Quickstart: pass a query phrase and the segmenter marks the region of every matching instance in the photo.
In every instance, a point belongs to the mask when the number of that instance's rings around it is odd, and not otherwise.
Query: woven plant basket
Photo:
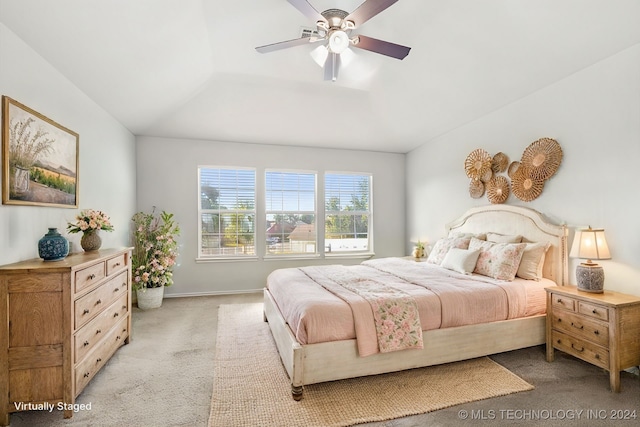
[[[506,171],[509,164],[509,160],[507,155],[502,152],[499,152],[493,156],[491,168],[494,174],[497,174]]]
[[[530,177],[539,180],[544,180],[549,178],[555,174],[562,160],[563,154],[561,147],[556,140],[549,138],[541,138],[529,145],[525,150],[522,157],[521,162],[527,169]]]
[[[507,199],[510,193],[510,187],[507,178],[501,175],[498,175],[491,179],[487,185],[487,197],[489,201],[493,204],[499,204],[504,203]]]
[[[537,198],[543,191],[545,181],[537,179],[531,177],[526,167],[521,166],[513,175],[511,184],[513,194],[520,200],[528,202]]]
[[[485,184],[480,180],[471,180],[469,186],[469,193],[471,197],[476,199],[480,198],[484,195],[485,191]]]
[[[488,152],[482,149],[476,149],[469,154],[465,160],[465,171],[468,177],[474,180],[479,180],[483,178],[487,172],[487,171],[491,171],[491,165],[492,159]]]

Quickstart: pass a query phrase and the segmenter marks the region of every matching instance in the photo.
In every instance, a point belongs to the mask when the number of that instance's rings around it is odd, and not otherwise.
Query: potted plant
[[[178,254],[178,244],[176,238],[180,232],[179,227],[172,214],[162,211],[160,215],[155,215],[155,206],[151,213],[139,212],[133,215],[132,220],[134,226],[133,233],[132,273],[133,277],[133,287],[136,291],[138,307],[144,310],[161,306],[165,286],[173,285],[173,270]]]
[[[421,258],[425,256],[425,245],[419,239],[415,246],[413,252],[413,256],[416,258]]]

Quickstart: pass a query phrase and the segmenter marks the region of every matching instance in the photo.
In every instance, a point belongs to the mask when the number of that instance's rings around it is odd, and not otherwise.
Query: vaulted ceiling
[[[301,28],[316,26],[285,0],[0,0],[0,21],[134,134],[195,139],[370,150],[403,153],[640,42],[640,0],[400,0],[353,32],[412,47],[410,54],[402,61],[354,48],[355,59],[341,70],[337,82],[323,81],[323,72],[309,55],[314,46],[301,46],[265,54],[256,52],[255,47],[299,37]],[[356,9],[363,0],[308,0],[319,12],[336,7],[349,12]]]

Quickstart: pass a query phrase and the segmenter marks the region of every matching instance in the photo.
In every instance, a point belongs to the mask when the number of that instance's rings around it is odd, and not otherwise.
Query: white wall
[[[564,157],[558,172],[545,185],[543,193],[534,201],[526,203],[511,195],[506,203],[525,206],[538,210],[559,223],[566,223],[570,229],[570,245],[575,227],[604,227],[612,255],[612,261],[598,261],[605,269],[605,288],[640,296],[640,184],[638,177],[640,161],[640,45],[636,45],[535,93],[427,143],[407,155],[407,240],[427,239],[432,243],[444,234],[444,224],[454,219],[470,207],[489,204],[487,198],[473,199],[468,195],[468,180],[464,171],[464,160],[473,149],[482,148],[493,154],[502,151],[513,160],[519,160],[525,148],[540,137],[556,138],[563,150]],[[575,282],[575,267],[579,261],[570,259],[570,279]]]
[[[104,247],[127,246],[129,241],[129,220],[135,210],[135,139],[131,133],[105,112],[4,25],[0,23],[0,94],[8,96],[79,134],[79,209],[90,208],[103,210],[110,215],[115,226],[115,232],[102,234]],[[0,205],[0,265],[38,257],[37,242],[47,231],[47,227],[57,227],[71,242],[74,249],[81,250],[79,243],[80,235],[67,235],[65,229],[67,221],[72,221],[79,210],[63,208],[11,205]]]
[[[152,207],[174,213],[181,227],[179,266],[174,271],[174,285],[164,290],[167,295],[189,295],[227,293],[260,289],[264,287],[266,276],[275,269],[284,267],[323,263],[323,260],[272,260],[196,263],[197,252],[198,194],[197,169],[198,165],[224,165],[257,168],[257,175],[264,174],[264,168],[278,168],[300,170],[313,170],[321,173],[327,170],[340,171],[368,172],[373,174],[373,206],[375,250],[376,257],[404,255],[405,218],[404,155],[342,150],[320,149],[207,141],[167,139],[151,137],[137,137],[137,189],[139,210],[150,211]],[[363,259],[332,259],[328,262],[357,263]]]

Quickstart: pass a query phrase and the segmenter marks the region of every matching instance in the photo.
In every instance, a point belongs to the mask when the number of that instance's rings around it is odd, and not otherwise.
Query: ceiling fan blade
[[[324,41],[324,38],[314,37],[301,37],[301,38],[284,41],[262,46],[254,48],[261,53],[267,53],[283,49],[307,44],[311,44],[319,42]]]
[[[337,80],[340,64],[340,55],[332,52],[330,52],[326,60],[324,67],[324,80],[331,81],[335,82]]]
[[[397,2],[399,0],[368,0],[363,3],[354,11],[345,18],[345,20],[354,22],[356,28]]]
[[[357,35],[357,41],[352,45],[355,47],[373,52],[391,57],[402,60],[409,54],[411,48],[393,43],[361,35]]]
[[[287,0],[287,1],[313,22],[322,21],[326,22],[326,19],[306,0]]]

